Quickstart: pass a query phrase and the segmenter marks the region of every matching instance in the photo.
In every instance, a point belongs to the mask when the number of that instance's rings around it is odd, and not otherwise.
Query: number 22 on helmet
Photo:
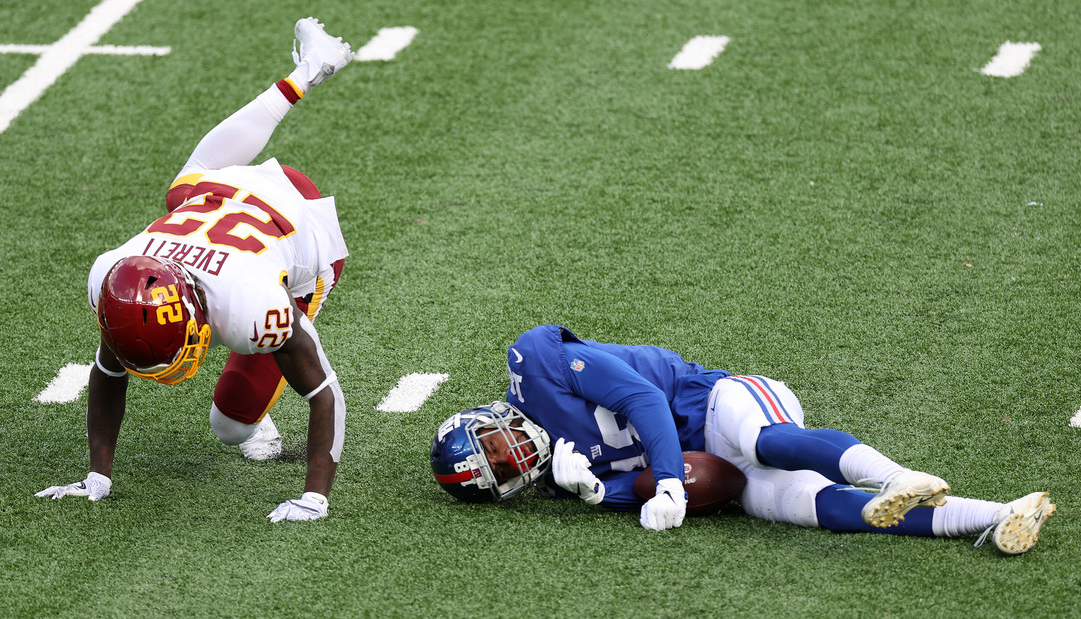
[[[132,256],[119,260],[105,276],[97,305],[98,325],[105,343],[125,368],[132,374],[167,384],[176,384],[194,375],[205,357],[212,334],[193,277],[177,263],[148,256]]]

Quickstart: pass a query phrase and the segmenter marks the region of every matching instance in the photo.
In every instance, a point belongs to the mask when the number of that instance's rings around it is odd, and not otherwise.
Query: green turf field
[[[1076,617],[1081,596],[1078,468],[1081,431],[1069,422],[1081,406],[1081,180],[1081,90],[1076,1],[941,3],[877,0],[723,2],[575,1],[264,2],[235,0],[144,0],[103,35],[97,45],[169,47],[165,56],[85,54],[0,134],[0,304],[7,312],[0,340],[0,616],[23,617],[1021,617]],[[326,521],[269,525],[264,515],[302,490],[303,458],[251,463],[216,440],[206,421],[224,350],[213,351],[200,375],[175,388],[133,379],[108,500],[34,498],[46,486],[80,480],[88,470],[84,393],[70,403],[34,401],[65,365],[91,363],[98,335],[86,302],[86,273],[96,255],[125,241],[162,213],[166,188],[202,134],[291,70],[292,23],[312,13],[359,49],[383,27],[412,26],[420,32],[391,62],[356,62],[303,100],[287,117],[264,154],[305,170],[336,201],[352,256],[317,325],[347,396],[348,437]],[[945,477],[958,495],[1005,501],[1039,489],[1049,491],[1060,509],[1031,553],[1010,560],[961,540],[842,535],[751,519],[734,507],[663,533],[644,531],[635,517],[533,496],[496,507],[456,505],[431,479],[427,453],[437,424],[458,410],[503,397],[506,348],[521,331],[559,322],[586,338],[667,346],[704,365],[783,379],[802,399],[809,426],[845,429],[899,461]],[[52,44],[76,26],[100,0],[0,1],[0,44]],[[418,412],[385,413],[375,407],[410,372],[450,375]],[[666,67],[686,42],[699,34],[731,37],[726,49],[701,71]],[[979,73],[1006,42],[1038,42],[1043,48],[1016,78]],[[291,455],[302,453],[308,406],[290,392],[273,413]],[[16,82],[38,57],[0,52],[0,90]]]

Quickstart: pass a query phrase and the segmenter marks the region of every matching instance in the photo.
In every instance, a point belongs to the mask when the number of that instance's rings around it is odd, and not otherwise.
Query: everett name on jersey
[[[143,255],[172,260],[183,265],[206,293],[206,316],[212,330],[211,347],[221,344],[240,354],[265,353],[279,349],[291,333],[292,298],[320,297],[333,278],[332,263],[349,255],[339,226],[333,196],[307,201],[291,183],[274,158],[256,166],[234,166],[216,170],[200,170],[184,179],[195,184],[188,200],[116,249],[101,254],[92,266],[88,280],[89,302],[94,311],[104,278],[116,261],[128,256]]]

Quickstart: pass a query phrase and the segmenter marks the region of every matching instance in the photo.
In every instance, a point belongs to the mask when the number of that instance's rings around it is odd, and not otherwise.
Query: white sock
[[[275,120],[275,126],[283,120],[285,116],[294,104],[287,99],[282,93],[279,87],[276,84],[259,95],[256,99],[270,114]]]
[[[842,455],[839,462],[839,469],[846,480],[853,484],[866,483],[870,479],[872,484],[880,485],[891,474],[898,471],[905,470],[905,468],[888,458],[872,447],[862,443],[848,448]]]
[[[934,508],[932,523],[932,530],[935,536],[942,537],[958,537],[980,533],[992,525],[994,516],[1004,504],[990,501],[960,497],[949,496],[944,506]]]
[[[311,90],[310,78],[313,72],[308,60],[302,60],[288,76],[291,81],[306,94]],[[322,70],[320,66],[317,70]]]

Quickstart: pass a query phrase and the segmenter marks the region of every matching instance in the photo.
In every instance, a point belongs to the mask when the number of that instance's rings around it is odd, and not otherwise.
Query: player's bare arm
[[[128,373],[110,351],[103,338],[95,362],[92,367],[89,379],[89,390],[87,416],[87,433],[89,441],[91,468],[85,480],[64,485],[48,487],[35,495],[57,499],[67,496],[81,496],[93,501],[101,500],[110,494],[112,484],[111,477],[116,445],[125,410]]]
[[[322,350],[318,335],[310,321],[294,303],[291,333],[279,349],[272,353],[286,381],[309,402],[310,408],[307,453],[308,466],[304,492],[301,498],[282,502],[268,517],[273,522],[284,520],[310,520],[326,517],[328,509],[328,494],[331,488],[344,441],[345,409],[344,397],[335,374]]]
[[[103,340],[100,344],[97,362],[92,366],[89,381],[87,420],[87,428],[90,452],[91,471],[111,478],[116,445],[126,406],[126,393],[129,379],[128,374],[118,360],[109,351]]]
[[[310,412],[307,442],[307,453],[308,469],[305,484],[305,492],[315,492],[328,497],[332,485],[337,465],[331,453],[335,434],[335,400],[333,392],[327,383],[328,377],[321,364],[318,345],[306,329],[294,327],[290,336],[279,350],[273,353],[284,378],[295,391],[303,396],[316,392],[309,400]],[[300,312],[294,304],[294,315],[301,316]]]

